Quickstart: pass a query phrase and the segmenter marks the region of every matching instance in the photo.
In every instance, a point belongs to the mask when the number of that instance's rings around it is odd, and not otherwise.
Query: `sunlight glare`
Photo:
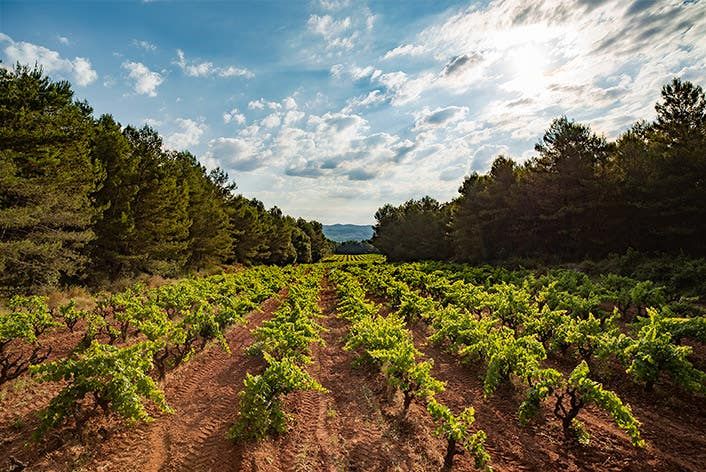
[[[538,45],[533,43],[529,43],[510,50],[507,56],[509,69],[512,75],[513,79],[506,84],[508,88],[520,92],[524,95],[533,96],[540,94],[546,89],[546,78],[545,74],[548,60],[546,51]]]

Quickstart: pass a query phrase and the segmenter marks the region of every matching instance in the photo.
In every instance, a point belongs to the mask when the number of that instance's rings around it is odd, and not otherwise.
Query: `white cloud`
[[[248,104],[248,108],[252,110],[260,110],[264,109],[265,105],[263,100],[261,99],[257,99],[259,100],[250,101]]]
[[[103,86],[107,88],[110,88],[114,86],[116,82],[114,78],[112,76],[108,75],[104,75],[103,78]]]
[[[209,147],[205,157],[210,163],[212,167],[219,166],[238,171],[252,171],[262,166],[266,162],[263,158],[264,156],[258,152],[257,146],[247,140],[239,138],[235,138],[219,137],[209,142]]]
[[[122,68],[128,71],[128,77],[134,81],[133,86],[135,92],[139,94],[146,95],[153,97],[157,95],[157,87],[163,83],[164,79],[158,72],[153,72],[146,66],[139,62],[133,62],[127,61],[122,64]]]
[[[435,79],[435,75],[431,73],[426,73],[420,74],[415,77],[410,77],[402,71],[397,71],[383,74],[376,78],[376,82],[384,86],[392,97],[390,103],[395,106],[401,106],[415,101],[422,93],[428,89]]]
[[[146,51],[153,52],[157,50],[157,46],[152,43],[148,42],[149,41],[133,39],[132,44],[136,47],[140,48]]]
[[[368,13],[365,20],[366,28],[369,31],[373,29],[375,21],[377,20],[377,16],[370,13]]]
[[[206,61],[202,62],[188,62],[182,49],[177,49],[177,58],[176,63],[186,75],[193,77],[205,77],[209,76],[228,77],[244,77],[249,79],[254,77],[254,73],[246,68],[239,68],[232,65],[222,67],[216,66],[211,62]]]
[[[26,42],[14,42],[8,35],[2,35],[2,41],[11,43],[5,47],[4,52],[6,63],[10,64],[19,63],[32,66],[36,63],[43,68],[44,72],[50,75],[55,75],[60,78],[68,78],[80,86],[86,86],[92,83],[98,78],[98,74],[92,67],[90,60],[82,57],[76,57],[72,60],[64,58],[57,52],[41,46]]]
[[[285,110],[292,110],[297,108],[297,104],[294,98],[290,96],[291,97],[287,97],[284,99],[282,104]]]
[[[283,122],[285,125],[289,125],[298,121],[305,117],[306,113],[303,112],[298,110],[288,110],[285,115]]]
[[[420,45],[404,44],[389,51],[383,56],[383,60],[387,60],[402,56],[419,56],[425,53],[426,51],[425,47]]]
[[[210,165],[243,172],[250,172],[267,165],[268,169],[279,168],[283,175],[301,177],[343,178],[347,181],[360,181],[374,178],[395,162],[395,156],[401,141],[397,136],[384,133],[368,133],[368,122],[357,114],[341,112],[331,112],[320,115],[306,113],[298,109],[293,97],[287,97],[280,103],[267,101],[263,99],[252,102],[259,109],[271,108],[276,110],[248,126],[237,131],[235,136],[219,138],[210,142],[208,154]]]
[[[264,127],[269,128],[273,128],[279,126],[281,123],[281,119],[278,113],[272,113],[264,118],[261,122]]]
[[[237,108],[235,108],[230,111],[223,113],[223,122],[227,124],[232,122],[242,126],[246,122],[246,117],[242,114],[241,114]]]
[[[163,121],[156,119],[148,117],[149,118],[145,118],[142,120],[143,124],[147,125],[154,128],[158,127],[163,125]]]
[[[346,105],[342,111],[349,113],[357,109],[361,109],[384,103],[389,99],[379,90],[375,89],[366,94],[350,99],[348,101]]]
[[[340,19],[335,19],[330,15],[311,15],[307,22],[308,29],[313,34],[319,35],[325,40],[325,50],[352,50],[361,34],[353,28],[353,22],[350,16]],[[370,28],[372,28],[372,19],[370,23]]]
[[[166,136],[164,140],[164,147],[168,149],[179,150],[183,150],[196,145],[200,142],[200,139],[207,127],[205,124],[190,119],[178,118],[175,121],[180,130]]]
[[[325,10],[339,10],[349,6],[352,0],[320,0],[319,4],[320,4],[321,8]]]
[[[365,79],[370,79],[372,80],[377,78],[381,75],[382,71],[371,66],[364,67],[364,68],[353,66],[349,71],[351,76],[353,80],[357,81]]]
[[[509,156],[509,148],[505,145],[496,145],[488,144],[478,147],[477,149],[473,154],[470,164],[470,171],[476,171],[483,172],[488,170],[493,160],[500,155]]]
[[[282,108],[282,104],[272,101],[267,101],[262,98],[248,102],[248,108],[252,110],[262,110],[267,107],[272,110],[278,110]],[[296,102],[295,103],[296,106]]]
[[[240,77],[253,78],[254,74],[249,70],[245,68],[240,68],[233,66],[228,66],[224,68],[217,68],[217,74],[221,77]]]
[[[341,64],[336,64],[332,66],[331,65],[330,72],[331,76],[335,78],[340,78],[345,69],[343,65]]]
[[[455,13],[439,23],[431,26],[418,35],[417,41],[439,58],[449,58],[443,72],[433,86],[462,90],[491,80],[499,85],[499,92],[510,92],[513,99],[532,98],[534,104],[528,111],[536,114],[552,105],[558,105],[565,110],[602,110],[609,114],[623,105],[648,113],[660,84],[675,75],[689,75],[706,56],[706,21],[706,5],[701,2],[626,2],[611,0],[601,2],[569,1],[558,7],[555,2],[545,1],[530,5],[521,0],[494,0],[484,7],[473,6]],[[611,76],[626,76],[632,81],[630,86],[619,89],[607,82]]]
[[[71,42],[69,38],[65,36],[57,36],[57,40],[62,44],[65,45],[69,45]]]
[[[98,76],[95,70],[93,70],[92,66],[89,60],[81,57],[76,57],[73,62],[73,71],[75,79],[78,85],[85,86],[95,81]]]
[[[493,139],[514,142],[536,140],[552,119],[563,113],[591,123],[598,131],[613,136],[636,120],[654,116],[653,106],[662,84],[676,75],[692,80],[702,78],[706,72],[706,21],[706,5],[701,2],[623,2],[608,0],[602,2],[568,1],[560,6],[549,0],[530,5],[521,0],[494,0],[484,6],[474,5],[455,11],[425,29],[410,41],[386,52],[381,60],[423,57],[424,62],[397,70],[380,70],[380,64],[361,67],[349,64],[337,64],[331,68],[331,75],[339,79],[345,75],[356,81],[369,81],[372,89],[365,94],[348,100],[344,111],[349,112],[367,105],[386,102],[396,107],[408,107],[417,101],[444,110],[468,100],[474,103],[473,109],[453,124],[457,132],[466,129],[466,141],[477,143]],[[416,132],[427,133],[431,129],[418,118],[415,126]],[[418,142],[414,153],[420,154],[423,148]],[[437,66],[428,66],[431,59],[437,61]],[[486,123],[490,128],[478,127],[478,123]],[[416,111],[417,117],[430,108]]]
[[[346,17],[340,20],[335,20],[332,16],[328,15],[318,16],[320,15],[311,15],[307,22],[308,27],[311,32],[318,34],[324,37],[324,39],[330,40],[335,38],[347,30],[351,27],[351,21],[350,17]]]
[[[465,119],[469,111],[467,107],[450,106],[443,108],[439,107],[434,110],[425,107],[421,112],[415,113],[415,120],[414,131],[417,132],[447,126],[452,123]]]

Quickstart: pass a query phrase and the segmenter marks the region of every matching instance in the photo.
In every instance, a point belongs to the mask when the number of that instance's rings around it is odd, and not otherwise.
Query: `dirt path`
[[[252,342],[251,330],[267,319],[280,304],[280,297],[267,300],[259,310],[247,317],[247,324],[232,329],[227,336],[231,355],[215,346],[169,376],[165,383],[165,393],[170,404],[175,410],[174,415],[164,415],[152,423],[142,426],[138,434],[134,434],[122,441],[115,448],[107,444],[111,451],[99,455],[106,458],[103,464],[96,464],[95,470],[116,471],[132,471],[136,470],[153,471],[210,471],[238,470],[242,450],[225,437],[227,430],[237,417],[238,394],[241,390],[246,373],[258,371],[262,365],[259,359],[245,354],[244,348]]]
[[[384,381],[367,367],[353,368],[355,354],[343,349],[349,325],[335,315],[336,297],[332,287],[325,278],[319,300],[323,315],[320,323],[327,329],[322,335],[326,345],[314,347],[313,361],[308,370],[330,393],[298,392],[289,396],[286,402],[286,409],[292,416],[290,431],[278,438],[263,441],[246,452],[242,471],[422,471],[437,470],[441,462],[441,450],[436,447],[428,424],[415,424],[415,420],[399,423],[393,414],[397,412],[397,402],[389,403],[385,400]]]
[[[251,332],[279,306],[283,292],[268,300],[246,317],[246,324],[233,327],[226,336],[231,352],[230,355],[214,344],[199,354],[188,363],[169,373],[162,386],[168,402],[175,410],[174,414],[158,414],[152,422],[144,423],[132,428],[121,423],[107,423],[103,429],[107,439],[83,445],[71,440],[50,452],[28,450],[13,440],[16,450],[0,447],[8,455],[14,455],[30,465],[27,470],[116,471],[143,471],[152,472],[183,471],[212,471],[240,470],[241,447],[226,439],[225,434],[237,415],[238,395],[242,388],[245,373],[261,369],[261,361],[244,353],[244,347],[252,342]],[[26,408],[37,407],[51,392],[33,395],[32,401]]]

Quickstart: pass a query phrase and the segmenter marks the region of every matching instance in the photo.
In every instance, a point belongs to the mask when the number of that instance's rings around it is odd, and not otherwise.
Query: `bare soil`
[[[336,298],[331,286],[325,279],[319,302],[324,316],[320,322],[327,329],[322,335],[326,344],[313,348],[313,361],[308,370],[328,390],[327,394],[311,392],[296,392],[287,399],[286,408],[292,417],[291,428],[287,434],[251,445],[247,450],[240,471],[421,471],[438,470],[442,462],[442,442],[432,436],[432,425],[422,420],[426,412],[414,406],[406,421],[398,421],[396,416],[402,403],[400,398],[388,399],[383,380],[367,366],[354,367],[355,353],[344,350],[345,338],[349,325],[335,315]]]
[[[242,387],[246,372],[257,372],[261,367],[261,361],[244,353],[244,348],[252,342],[251,330],[270,316],[280,303],[281,295],[268,300],[257,310],[247,316],[245,324],[232,327],[226,336],[231,351],[230,355],[217,345],[211,345],[189,362],[167,374],[162,386],[169,404],[175,410],[174,414],[161,414],[154,412],[154,421],[131,427],[113,420],[105,420],[95,425],[80,438],[65,430],[38,444],[30,441],[31,431],[37,426],[36,415],[61,388],[60,384],[36,384],[28,377],[22,377],[5,390],[5,397],[0,403],[0,467],[4,470],[11,467],[11,457],[28,466],[26,470],[49,471],[125,471],[238,470],[243,448],[226,439],[225,434],[237,415],[238,395]]]
[[[522,400],[522,391],[510,385],[501,386],[492,396],[485,398],[483,391],[484,366],[480,365],[462,364],[456,356],[444,351],[442,346],[431,345],[427,340],[427,326],[421,320],[411,325],[417,348],[434,361],[433,376],[447,383],[446,390],[437,397],[456,411],[470,405],[474,406],[476,413],[476,425],[488,434],[487,446],[496,470],[587,471],[706,471],[706,402],[701,398],[658,390],[649,394],[639,387],[632,385],[623,375],[605,381],[606,387],[617,391],[625,402],[631,405],[634,414],[642,423],[641,432],[648,445],[645,449],[633,448],[628,438],[602,410],[589,406],[578,416],[592,437],[586,446],[564,440],[560,423],[547,408],[544,415],[525,427],[521,426],[517,417],[517,411]],[[561,370],[568,371],[575,365],[567,361],[565,365],[553,365]]]
[[[257,442],[232,442],[224,436],[237,417],[238,399],[246,372],[257,373],[263,368],[262,361],[243,352],[252,340],[251,330],[270,317],[284,292],[246,317],[246,324],[233,327],[227,334],[231,355],[214,345],[199,353],[188,363],[169,373],[162,385],[175,414],[156,414],[154,421],[132,427],[114,420],[102,420],[80,438],[65,430],[36,445],[28,440],[37,422],[35,415],[62,388],[60,384],[36,384],[26,375],[0,390],[0,470],[11,470],[11,457],[27,465],[26,471],[260,471],[433,471],[441,468],[446,442],[434,434],[435,425],[422,405],[413,401],[406,419],[397,418],[402,406],[401,395],[389,393],[382,378],[367,365],[357,366],[355,353],[343,349],[349,324],[336,316],[336,295],[325,277],[319,299],[324,343],[313,348],[309,371],[329,392],[297,392],[285,398],[285,410],[291,415],[289,432]],[[438,397],[456,413],[468,406],[475,406],[477,427],[488,434],[486,445],[497,471],[706,471],[706,400],[661,386],[649,394],[621,375],[606,375],[600,379],[632,406],[635,416],[642,421],[643,436],[648,444],[644,450],[635,448],[604,412],[590,407],[579,416],[592,436],[588,446],[565,442],[560,425],[550,412],[524,428],[518,423],[517,410],[522,398],[522,390],[506,384],[488,398],[483,397],[483,365],[463,365],[457,357],[427,342],[427,327],[422,321],[410,324],[417,348],[434,363],[433,375],[446,383],[446,390]],[[455,457],[454,471],[475,471],[471,458],[465,455]],[[552,359],[552,365],[563,370],[571,368],[570,359]],[[61,353],[77,341],[70,336],[58,344]],[[389,307],[383,305],[381,313],[389,313]]]

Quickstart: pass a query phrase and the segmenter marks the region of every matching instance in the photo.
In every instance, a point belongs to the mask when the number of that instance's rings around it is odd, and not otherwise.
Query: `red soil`
[[[193,360],[168,374],[163,384],[168,402],[177,411],[172,415],[155,414],[155,421],[131,428],[115,420],[103,420],[84,434],[83,442],[63,431],[36,446],[27,441],[36,423],[35,414],[60,390],[61,384],[36,384],[26,376],[8,384],[0,394],[0,471],[9,468],[11,456],[28,465],[26,470],[127,471],[427,471],[440,470],[446,443],[434,435],[434,424],[423,406],[413,401],[406,419],[396,417],[401,409],[401,395],[390,395],[382,378],[368,366],[354,367],[356,354],[343,349],[349,324],[335,315],[336,296],[325,278],[320,295],[324,344],[313,347],[312,362],[307,368],[329,393],[297,392],[285,398],[285,409],[291,416],[289,432],[254,443],[235,443],[225,438],[226,431],[237,417],[238,397],[246,372],[260,372],[262,361],[245,354],[243,348],[252,341],[251,330],[270,316],[280,302],[273,298],[247,317],[247,325],[233,327],[226,336],[233,353],[227,354],[215,345],[196,355]],[[521,390],[506,384],[487,400],[483,395],[483,365],[464,365],[441,347],[427,344],[427,326],[421,322],[410,324],[416,344],[426,357],[434,360],[433,376],[446,382],[446,389],[438,398],[457,413],[466,406],[475,406],[477,427],[488,434],[486,445],[497,471],[625,471],[706,471],[706,400],[659,387],[650,395],[621,375],[605,376],[605,386],[617,391],[643,423],[642,430],[648,445],[644,450],[636,449],[603,411],[589,407],[580,416],[592,437],[588,447],[565,443],[560,426],[550,412],[527,427],[520,426],[516,413],[521,399]],[[465,471],[475,470],[470,456],[455,457],[454,470]],[[552,359],[552,365],[565,371],[572,365],[567,359]],[[66,346],[77,341],[68,336]]]
[[[36,385],[28,378],[18,379],[27,387],[7,389],[7,397],[1,402],[0,425],[0,467],[8,467],[10,456],[28,465],[29,470],[144,471],[198,470],[238,470],[242,449],[226,439],[225,434],[237,415],[238,396],[246,373],[261,369],[260,360],[245,354],[243,348],[252,342],[251,330],[269,317],[279,304],[279,297],[265,302],[260,309],[246,317],[246,324],[234,327],[225,335],[232,352],[228,354],[215,344],[198,354],[192,361],[167,374],[162,386],[169,404],[175,409],[175,414],[156,414],[154,421],[133,427],[126,426],[114,420],[104,420],[85,434],[82,442],[65,434],[61,437],[53,437],[37,445],[28,442],[31,431],[36,425],[35,415],[60,390],[61,385]]]
[[[395,416],[399,405],[387,401],[383,381],[367,367],[353,368],[355,354],[343,349],[349,324],[335,316],[335,294],[326,279],[319,299],[323,315],[321,323],[327,330],[322,334],[325,344],[314,348],[309,371],[330,393],[299,392],[289,395],[285,407],[292,417],[290,431],[280,437],[265,440],[248,447],[242,465],[242,471],[363,471],[404,470],[426,471],[439,469],[443,457],[440,443],[429,447],[431,432],[429,425],[413,420],[420,412],[411,412],[409,421],[398,422]]]
[[[587,471],[641,471],[648,470],[671,471],[704,471],[706,462],[706,403],[702,399],[690,398],[688,394],[669,396],[664,392],[647,394],[623,377],[621,381],[605,381],[606,387],[617,391],[625,402],[631,405],[634,414],[642,423],[641,432],[648,445],[644,450],[633,447],[627,437],[604,411],[590,406],[578,416],[591,436],[589,445],[568,444],[563,438],[560,423],[547,408],[546,416],[523,428],[518,422],[517,411],[522,398],[521,392],[508,385],[502,387],[487,399],[483,395],[484,366],[480,365],[462,365],[458,358],[427,342],[427,326],[422,322],[416,322],[411,326],[418,349],[435,362],[432,374],[447,383],[446,389],[438,398],[456,411],[470,405],[474,406],[476,413],[476,426],[488,434],[486,445],[496,470]],[[565,366],[553,365],[568,372],[570,363]],[[474,470],[469,466],[457,470]]]

